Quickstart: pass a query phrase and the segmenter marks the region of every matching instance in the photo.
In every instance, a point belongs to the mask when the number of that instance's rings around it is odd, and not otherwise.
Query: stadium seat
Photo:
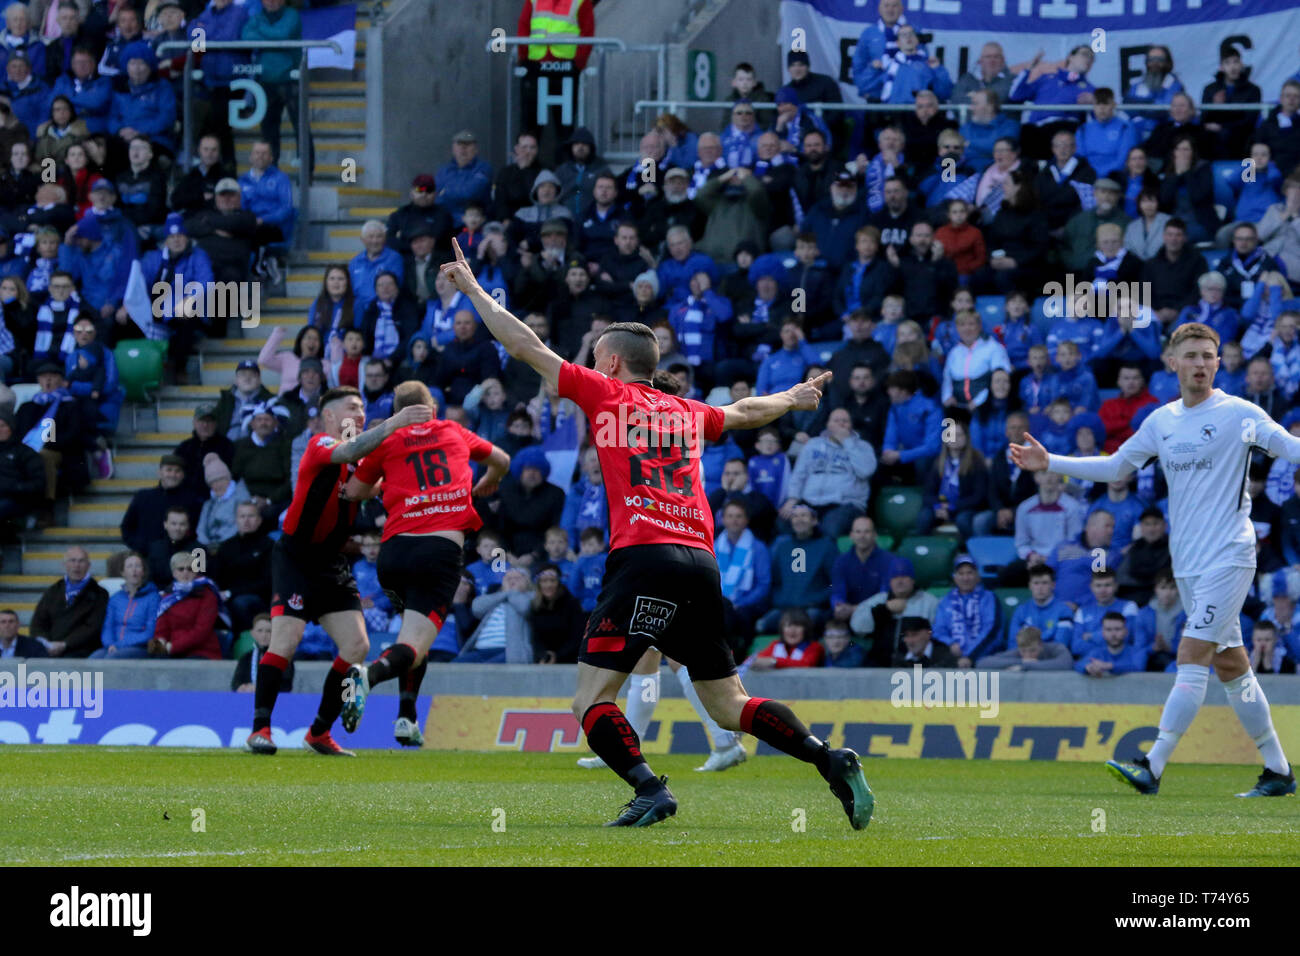
[[[933,586],[926,589],[926,591],[940,600],[948,594],[952,590],[951,586]]]
[[[40,391],[40,386],[32,383],[18,383],[10,386],[15,395],[15,410],[33,397],[36,393]]]
[[[917,517],[923,504],[923,495],[920,488],[908,486],[887,489],[877,497],[875,509],[875,518],[877,527],[885,531],[896,539],[901,539],[911,532],[915,527]]]
[[[1002,607],[1003,628],[1009,632],[1012,615],[1021,604],[1031,599],[1031,594],[1028,588],[998,588],[994,592]]]
[[[967,539],[966,550],[975,561],[981,577],[987,579],[995,578],[997,570],[1015,561],[1018,555],[1013,538],[1004,536],[977,536]]]
[[[877,533],[877,547],[887,551],[892,551],[896,542],[893,535],[882,533]]]
[[[918,587],[946,584],[951,580],[952,563],[957,551],[957,543],[953,538],[938,536],[914,536],[904,540],[898,548],[898,554],[910,560],[915,568]]]
[[[1033,301],[1031,308],[1031,317],[1033,327],[1038,330],[1045,336],[1055,318],[1046,314],[1046,305],[1049,299],[1043,295]]]
[[[119,342],[113,351],[122,384],[126,392],[126,400],[133,403],[151,403],[157,390],[161,385],[166,343],[141,339]]]
[[[1005,316],[1004,305],[1005,301],[1002,296],[990,295],[976,296],[976,308],[982,319],[984,332],[988,335],[992,333],[995,326],[999,324]]]
[[[244,631],[235,639],[230,650],[230,657],[236,661],[245,653],[253,647],[255,643],[250,631]]]
[[[751,643],[747,656],[752,656],[758,653],[775,641],[779,639],[779,634],[760,634],[755,637]]]
[[[1218,249],[1209,249],[1203,251],[1203,255],[1207,263],[1209,270],[1214,271],[1219,269],[1223,261],[1228,255],[1228,250]]]
[[[1111,388],[1109,389],[1099,389],[1098,394],[1101,401],[1104,402],[1110,399],[1118,397],[1120,393],[1119,388]]]
[[[837,547],[840,553],[845,553],[853,547],[851,536],[847,535],[842,535],[837,540]]]

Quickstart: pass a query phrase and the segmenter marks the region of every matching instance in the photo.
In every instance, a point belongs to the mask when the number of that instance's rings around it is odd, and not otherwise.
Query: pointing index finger
[[[455,254],[456,260],[461,263],[465,263],[466,261],[462,251],[456,238],[452,238],[453,247]]]

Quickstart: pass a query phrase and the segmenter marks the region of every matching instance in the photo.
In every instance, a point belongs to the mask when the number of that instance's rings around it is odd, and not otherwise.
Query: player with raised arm
[[[1259,407],[1212,386],[1219,364],[1219,335],[1204,323],[1190,323],[1175,329],[1170,341],[1181,397],[1154,410],[1112,456],[1075,458],[1050,454],[1034,437],[1026,435],[1027,445],[1011,446],[1012,458],[1020,468],[1103,482],[1122,479],[1157,458],[1167,481],[1171,528],[1170,543],[1173,570],[1187,618],[1177,655],[1177,674],[1160,719],[1158,737],[1148,753],[1129,764],[1108,760],[1106,767],[1143,794],[1157,794],[1164,770],[1181,736],[1188,730],[1205,697],[1211,665],[1222,684],[1230,706],[1263,757],[1265,767],[1253,789],[1237,796],[1251,797],[1295,794],[1296,781],[1273,726],[1268,702],[1252,671],[1243,644],[1240,615],[1256,570],[1256,536],[1250,519],[1251,499],[1247,489],[1251,451],[1255,448],[1300,464],[1300,443]]]
[[[529,365],[588,415],[600,460],[610,512],[611,542],[602,588],[582,642],[573,710],[593,751],[636,792],[612,826],[648,826],[676,813],[677,800],[644,759],[637,734],[615,702],[617,693],[646,649],[652,646],[688,667],[703,706],[724,729],[746,731],[785,753],[816,766],[857,830],[867,826],[875,803],[855,752],[832,748],[811,734],[787,705],[745,693],[727,643],[719,572],[713,549],[712,514],[705,495],[699,457],[703,439],[717,440],[724,430],[758,428],[795,409],[815,410],[830,373],[774,395],[747,398],[721,408],[659,392],[651,383],[660,355],[654,333],[642,323],[614,323],[594,342],[594,371],[565,361],[545,346],[530,328],[507,311],[480,287],[455,242],[456,260],[441,267],[444,275],[469,298],[490,332],[511,356]]]
[[[457,423],[431,419],[396,430],[359,464],[346,487],[347,498],[357,500],[373,496],[381,479],[385,515],[377,570],[380,584],[403,610],[399,639],[368,667],[354,665],[348,670],[352,692],[342,705],[341,724],[351,734],[361,719],[370,688],[381,681],[410,677],[417,690],[429,649],[442,626],[460,581],[465,534],[483,526],[471,497],[492,495],[511,461],[506,452]],[[394,412],[413,406],[435,407],[433,397],[424,383],[410,380],[395,387]],[[414,713],[414,697],[405,695],[394,732],[400,744],[417,745],[423,741]],[[474,485],[470,461],[486,462],[486,471]]]
[[[357,504],[345,498],[345,489],[355,464],[398,429],[431,419],[433,410],[422,405],[405,408],[371,430],[364,432],[365,408],[361,393],[353,387],[338,387],[323,394],[319,407],[324,431],[310,440],[300,463],[293,499],[283,521],[283,533],[272,549],[272,631],[270,643],[259,664],[254,695],[254,724],[245,746],[254,753],[274,754],[276,750],[269,725],[285,668],[292,658],[308,620],[316,620],[339,648],[325,680],[319,710],[303,742],[306,747],[324,755],[355,756],[335,743],[329,731],[344,702],[344,675],[351,665],[364,660],[369,647],[357,586],[342,550],[356,516]]]

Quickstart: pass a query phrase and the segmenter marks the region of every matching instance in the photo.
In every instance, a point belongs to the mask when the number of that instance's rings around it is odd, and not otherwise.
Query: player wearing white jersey
[[[1129,765],[1109,760],[1106,767],[1144,794],[1156,794],[1166,763],[1205,699],[1211,664],[1222,683],[1230,705],[1264,758],[1265,768],[1253,790],[1238,796],[1277,796],[1296,793],[1296,781],[1274,729],[1267,700],[1252,671],[1243,644],[1240,615],[1256,571],[1255,534],[1250,518],[1251,500],[1247,487],[1250,458],[1253,449],[1300,464],[1300,442],[1257,406],[1212,387],[1219,364],[1217,332],[1198,322],[1178,327],[1171,338],[1181,398],[1154,410],[1112,456],[1076,458],[1052,455],[1030,435],[1025,446],[1012,446],[1011,455],[1021,468],[1102,482],[1123,479],[1156,458],[1168,483],[1171,564],[1188,619],[1177,653],[1177,676],[1162,713],[1157,740],[1148,753]]]

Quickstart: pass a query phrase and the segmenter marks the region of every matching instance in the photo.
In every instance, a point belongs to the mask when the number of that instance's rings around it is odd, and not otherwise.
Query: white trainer
[[[416,722],[400,716],[394,723],[394,737],[399,744],[409,747],[422,747],[424,740],[420,727]]]
[[[695,768],[698,772],[717,771],[723,771],[747,760],[747,753],[743,744],[737,742],[730,747],[712,752],[703,766]]]
[[[599,769],[607,767],[606,763],[598,756],[591,756],[589,757],[579,758],[577,761],[578,766],[587,769]]]

